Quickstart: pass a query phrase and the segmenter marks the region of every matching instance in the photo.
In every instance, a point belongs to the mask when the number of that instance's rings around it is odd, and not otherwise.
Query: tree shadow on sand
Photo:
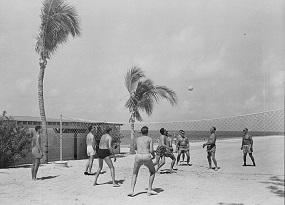
[[[39,180],[45,180],[55,178],[59,176],[60,175],[55,175],[57,176],[49,176],[38,178],[36,179]]]
[[[32,166],[32,164],[25,164],[23,165],[17,165],[6,168],[7,169],[11,169],[24,168],[31,168]]]
[[[281,179],[277,176],[272,176],[274,177],[270,177],[269,181],[265,182],[260,182],[262,183],[271,185],[271,186],[266,187],[271,190],[270,191],[280,197],[285,197],[284,186],[285,182],[283,177],[283,179]]]

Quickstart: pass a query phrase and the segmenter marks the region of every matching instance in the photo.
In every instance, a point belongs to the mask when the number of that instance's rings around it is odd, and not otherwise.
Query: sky
[[[108,0],[66,0],[65,2],[75,7],[80,18],[82,37],[72,38],[58,49],[48,62],[44,78],[44,101],[47,118],[71,117],[88,120],[114,122],[128,122],[130,114],[124,105],[129,95],[124,83],[126,73],[134,66],[142,68],[147,78],[153,80],[156,85],[163,85],[175,91],[179,102],[173,107],[165,99],[156,104],[152,115],[148,116],[141,112],[144,122],[159,122],[186,121],[243,115],[284,108],[284,2],[280,0],[238,0],[160,0],[156,1],[150,0]],[[40,117],[37,88],[39,71],[39,56],[35,51],[36,37],[39,31],[42,1],[36,0],[23,1],[15,0],[0,0],[0,111],[7,111],[7,115]],[[194,91],[188,91],[188,86],[194,86]]]

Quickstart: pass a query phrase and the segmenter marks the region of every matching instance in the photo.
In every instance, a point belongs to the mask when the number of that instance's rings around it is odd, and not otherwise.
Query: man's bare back
[[[153,151],[153,142],[151,137],[146,136],[142,135],[144,136],[138,137],[136,143],[137,141],[136,147],[137,153],[141,154],[145,154],[152,153]]]
[[[112,139],[110,135],[108,134],[104,134],[101,138],[99,146],[99,149],[110,149],[111,147],[111,141]]]
[[[159,146],[166,146],[166,139],[165,141],[166,137],[165,135],[161,135],[159,138]]]
[[[89,132],[86,138],[86,143],[87,147],[88,145],[93,146],[94,144],[94,135],[90,132]]]

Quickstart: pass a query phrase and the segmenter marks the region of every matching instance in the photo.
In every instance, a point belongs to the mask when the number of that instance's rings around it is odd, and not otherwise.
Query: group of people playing
[[[131,193],[127,196],[135,196],[134,191],[140,166],[143,165],[147,167],[150,173],[149,180],[148,194],[153,195],[158,194],[152,188],[155,174],[165,163],[165,158],[168,157],[172,160],[169,173],[174,173],[174,164],[178,165],[178,163],[182,154],[186,154],[187,158],[187,165],[190,165],[190,156],[189,149],[190,151],[189,141],[185,134],[184,130],[179,130],[179,135],[176,140],[177,161],[173,153],[173,141],[169,135],[168,131],[164,128],[160,128],[160,136],[158,139],[158,146],[155,151],[153,147],[153,138],[148,136],[149,131],[147,126],[141,127],[141,136],[137,137],[134,144],[136,152],[131,185]],[[112,144],[112,136],[110,135],[111,127],[107,127],[98,144],[96,147],[96,142],[93,134],[95,129],[92,125],[88,127],[89,132],[86,137],[87,153],[89,157],[86,166],[85,175],[95,175],[94,186],[98,185],[97,181],[103,166],[103,160],[105,161],[110,169],[112,179],[113,187],[117,187],[121,186],[115,181],[115,170],[111,158],[112,155],[116,163],[116,158]],[[32,179],[36,180],[37,171],[40,164],[40,160],[43,155],[41,147],[40,136],[42,130],[40,126],[36,126],[35,129],[36,133],[32,139],[32,153],[33,157],[32,174]],[[215,157],[216,149],[216,134],[215,136],[216,128],[211,126],[209,138],[206,143],[204,143],[202,147],[207,147],[207,157],[209,165],[209,169],[212,169],[212,160],[215,166],[213,170],[218,171],[218,165]],[[243,154],[244,166],[246,166],[246,157],[248,152],[254,166],[256,165],[252,154],[253,150],[253,139],[248,133],[248,129],[244,128],[243,134],[241,150],[243,150],[244,156]],[[91,173],[94,157],[97,152],[99,165],[97,172],[95,174]]]

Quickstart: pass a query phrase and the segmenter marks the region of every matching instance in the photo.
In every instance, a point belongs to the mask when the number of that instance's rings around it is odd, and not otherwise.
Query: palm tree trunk
[[[130,150],[129,154],[133,154],[131,155],[135,154],[135,151],[134,142],[135,144],[134,139],[135,141],[134,136],[134,124],[135,120],[134,119],[134,115],[132,114],[130,119],[131,123],[131,139]]]
[[[38,80],[38,93],[39,107],[42,124],[42,131],[43,129],[42,136],[42,148],[43,154],[42,163],[48,163],[48,138],[46,122],[45,110],[44,105],[43,88],[43,84],[44,74],[47,62],[46,59],[42,59],[41,57],[40,62],[40,70]]]

